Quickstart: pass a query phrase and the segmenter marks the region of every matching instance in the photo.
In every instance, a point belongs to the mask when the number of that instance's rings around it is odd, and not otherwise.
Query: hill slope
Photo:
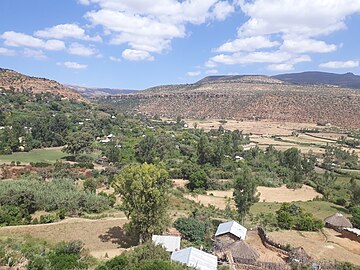
[[[186,118],[216,118],[244,120],[253,119],[259,120],[264,119],[279,121],[319,123],[329,123],[340,126],[360,128],[360,91],[336,87],[307,85],[296,85],[282,82],[276,79],[264,76],[243,76],[238,78],[214,80],[207,79],[194,84],[158,86],[135,94],[108,97],[105,102],[117,103],[120,109],[127,112],[139,112],[144,114],[175,118],[179,116]]]
[[[340,87],[355,88],[360,88],[360,76],[350,73],[340,74],[321,72],[312,71],[310,72],[294,73],[277,75],[272,77],[286,82],[298,84],[314,84],[331,85],[335,85]]]
[[[82,96],[73,90],[53,80],[49,80],[44,78],[40,78],[27,76],[12,70],[0,68],[0,88],[4,88],[6,90],[12,89],[16,91],[30,91],[33,93],[42,93],[49,92],[53,94],[57,94],[65,98],[76,100],[85,100]]]

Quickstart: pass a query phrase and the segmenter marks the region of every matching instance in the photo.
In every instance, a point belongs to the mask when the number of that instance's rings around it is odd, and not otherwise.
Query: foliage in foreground
[[[95,270],[116,270],[120,269],[135,270],[184,270],[189,268],[175,262],[171,262],[169,254],[163,247],[154,245],[152,242],[146,242],[145,244],[137,247],[132,251],[125,252],[121,255],[113,258],[105,263],[98,266]]]
[[[52,247],[44,242],[28,238],[15,240],[9,239],[0,241],[0,266],[5,266],[16,267],[19,265],[26,265],[28,270],[47,270],[80,269],[88,269],[89,265],[92,264],[92,259],[87,254],[83,247],[83,243],[79,241],[62,242]]]

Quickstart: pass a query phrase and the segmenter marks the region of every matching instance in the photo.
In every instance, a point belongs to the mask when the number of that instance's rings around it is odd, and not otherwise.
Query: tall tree
[[[75,155],[76,155],[87,150],[90,146],[93,140],[93,138],[91,134],[84,132],[74,132],[76,133],[71,133],[67,138],[67,144],[63,151],[70,154]]]
[[[157,156],[157,139],[152,135],[147,135],[141,140],[137,146],[136,153],[137,159],[141,162],[154,163]]]
[[[114,189],[120,194],[122,201],[125,214],[130,220],[127,229],[138,234],[140,243],[147,240],[155,233],[161,233],[165,228],[168,223],[168,196],[171,184],[171,182],[168,178],[168,173],[160,166],[145,163],[140,165],[133,165],[125,168],[119,176],[114,181]]]
[[[235,203],[236,203],[237,211],[243,221],[250,208],[254,203],[258,201],[258,197],[256,195],[256,186],[257,188],[256,182],[250,170],[246,166],[240,175],[235,178],[234,185],[234,194],[233,192]]]

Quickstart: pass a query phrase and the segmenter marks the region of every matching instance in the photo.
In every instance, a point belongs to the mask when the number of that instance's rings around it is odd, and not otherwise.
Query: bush
[[[174,224],[175,228],[181,232],[184,235],[185,239],[186,239],[192,242],[203,241],[205,240],[206,232],[206,225],[205,223],[195,219],[191,217],[187,218],[182,217],[182,218],[177,219]]]
[[[204,170],[198,170],[191,174],[190,179],[189,177],[189,182],[188,186],[190,190],[202,189],[206,190],[208,187],[208,177]]]

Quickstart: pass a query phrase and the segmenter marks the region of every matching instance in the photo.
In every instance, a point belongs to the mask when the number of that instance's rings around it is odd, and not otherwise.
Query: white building
[[[213,255],[200,250],[193,247],[189,247],[172,253],[171,258],[172,261],[176,261],[184,264],[190,267],[193,267],[199,270],[216,270],[217,268],[217,257]]]
[[[228,221],[230,222],[220,223],[215,234],[215,238],[216,237],[230,233],[231,234],[237,237],[242,240],[245,240],[247,232],[247,230],[246,228],[235,221]]]
[[[152,236],[152,240],[156,245],[160,245],[163,246],[166,250],[167,251],[171,252],[180,250],[180,245],[181,237],[179,236],[174,236],[158,235],[154,235]]]

